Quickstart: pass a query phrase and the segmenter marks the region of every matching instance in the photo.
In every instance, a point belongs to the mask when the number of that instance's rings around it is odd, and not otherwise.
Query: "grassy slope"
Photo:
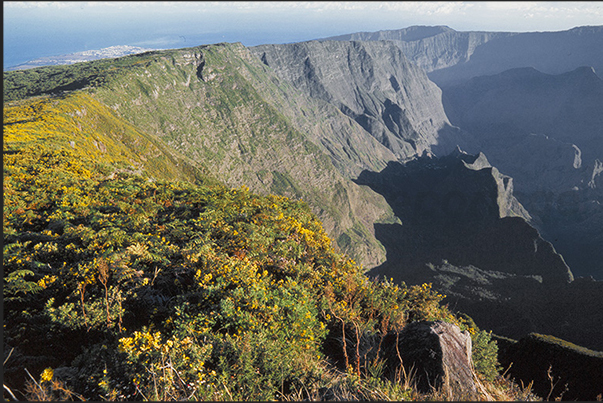
[[[85,93],[79,92],[68,95],[51,97],[46,96],[20,101],[7,102],[4,108],[4,152],[11,152],[24,146],[43,145],[58,148],[71,148],[77,156],[124,169],[139,171],[143,170],[152,177],[157,178],[189,181],[193,183],[205,180],[210,180],[203,167],[166,146],[160,140],[141,131],[116,116],[114,112]]]
[[[262,194],[274,193],[305,200],[319,216],[328,232],[345,252],[367,266],[373,266],[384,259],[384,249],[373,237],[374,221],[392,219],[391,211],[382,198],[366,188],[355,185],[348,178],[363,168],[378,169],[385,157],[369,147],[368,155],[354,157],[356,162],[343,160],[342,151],[328,152],[320,139],[327,139],[326,128],[333,124],[350,125],[347,129],[348,137],[360,137],[350,120],[326,105],[318,105],[296,93],[256,59],[240,43],[167,51],[154,56],[154,61],[129,69],[117,80],[96,90],[96,96],[137,127],[159,136],[168,144],[194,160],[206,164],[214,175],[228,185],[235,186],[245,185]],[[331,148],[337,148],[345,139],[331,139]],[[358,161],[375,161],[370,167]],[[304,113],[309,117],[299,122]],[[362,148],[358,143],[355,149]]]
[[[162,146],[122,121],[87,94],[75,93],[62,97],[32,99],[8,105],[5,110],[3,256],[4,280],[4,349],[12,354],[5,362],[5,382],[20,398],[54,400],[81,398],[97,400],[152,399],[266,400],[317,397],[326,389],[347,398],[413,399],[419,396],[411,389],[380,378],[377,366],[370,371],[356,360],[345,374],[334,368],[340,322],[371,335],[398,329],[408,320],[443,319],[456,322],[483,336],[438,304],[442,297],[425,286],[410,287],[369,282],[354,263],[334,251],[319,222],[305,204],[276,196],[257,196],[244,189],[229,189],[209,181],[199,186],[189,184],[194,178],[167,163],[155,173],[146,171],[159,167],[147,161],[172,161],[156,156]],[[36,383],[23,384],[24,368],[34,374]],[[149,177],[163,173],[165,179]],[[177,174],[186,182],[173,180]]]

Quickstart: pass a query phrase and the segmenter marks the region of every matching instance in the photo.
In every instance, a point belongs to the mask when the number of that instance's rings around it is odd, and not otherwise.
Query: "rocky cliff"
[[[577,275],[603,276],[603,255],[599,247],[603,241],[600,229],[603,225],[603,197],[600,170],[603,153],[603,82],[590,67],[583,67],[558,75],[549,75],[530,68],[513,69],[493,76],[476,77],[463,84],[444,87],[444,107],[452,122],[470,132],[479,142],[479,147],[499,169],[514,178],[517,197],[534,216],[543,235],[553,242]]]
[[[326,39],[344,41],[389,41],[399,47],[408,59],[424,69],[428,75],[442,90],[446,115],[463,135],[454,138],[455,142],[471,153],[484,152],[494,166],[515,179],[516,195],[533,215],[533,223],[547,240],[551,241],[564,256],[577,275],[601,277],[603,255],[598,246],[603,240],[601,216],[603,217],[600,179],[602,155],[603,100],[600,73],[603,69],[603,54],[591,50],[603,47],[603,26],[578,27],[567,31],[515,33],[503,32],[459,32],[444,26],[416,26],[398,30],[354,33]]]
[[[282,79],[310,97],[328,102],[355,121],[380,143],[392,152],[399,159],[405,159],[421,153],[435,145],[443,146],[442,152],[451,151],[455,144],[451,138],[461,136],[457,129],[452,128],[441,105],[441,91],[429,80],[424,71],[408,61],[399,48],[392,43],[380,41],[374,42],[311,41],[284,45],[263,45],[251,48],[252,52],[277,74]]]
[[[448,68],[460,64],[467,63],[477,48],[491,40],[516,35],[516,33],[504,32],[462,32],[456,31],[446,26],[413,26],[397,30],[388,30],[373,32],[362,32],[326,38],[326,40],[353,41],[391,41],[401,48],[407,58],[429,73],[434,71]]]
[[[558,74],[576,69],[582,66],[593,66],[599,75],[603,70],[603,54],[592,50],[603,48],[603,26],[593,26],[577,27],[566,31],[550,32],[459,32],[444,26],[430,27],[417,26],[398,30],[382,31],[344,35],[325,39],[349,41],[354,40],[389,40],[395,43],[409,59],[427,71],[431,80],[440,85],[459,83],[473,77],[496,74],[512,68],[525,67],[532,67],[545,73]]]
[[[403,164],[392,162],[380,173],[364,171],[356,182],[368,186],[385,197],[402,224],[378,225],[376,234],[388,251],[387,260],[384,264],[371,270],[372,274],[393,277],[401,281],[425,281],[423,272],[427,263],[439,264],[444,259],[455,265],[474,265],[482,269],[514,274],[537,276],[541,282],[553,283],[571,281],[573,277],[568,267],[549,242],[543,240],[535,229],[529,224],[530,216],[513,195],[513,180],[490,165],[483,154],[471,155],[458,150],[445,157],[437,158],[426,155]]]
[[[387,261],[371,270],[369,274],[412,284],[432,283],[434,288],[446,296],[446,302],[455,310],[469,314],[479,325],[507,337],[520,338],[530,332],[550,334],[593,349],[603,349],[599,335],[603,330],[603,319],[600,295],[603,290],[603,282],[574,277],[563,257],[532,225],[532,218],[515,197],[513,191],[513,180],[490,165],[484,154],[472,155],[458,151],[442,158],[425,155],[404,163],[392,162],[381,172],[363,172],[356,182],[368,186],[385,197],[401,222],[393,224],[376,224],[376,236],[387,249]]]
[[[599,75],[603,72],[603,54],[592,50],[603,48],[603,26],[588,26],[574,28],[566,31],[550,32],[533,32],[519,33],[494,39],[476,48],[471,57],[466,63],[461,63],[442,69],[430,73],[430,78],[439,85],[456,83],[478,76],[497,74],[510,69],[521,67],[532,67],[544,73],[551,74],[559,74],[573,70],[582,66],[592,66]]]

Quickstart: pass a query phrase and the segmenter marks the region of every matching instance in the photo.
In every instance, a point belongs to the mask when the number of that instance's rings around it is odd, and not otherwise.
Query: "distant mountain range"
[[[145,48],[125,45],[120,45],[94,50],[90,50],[63,55],[51,56],[34,59],[18,65],[12,66],[7,68],[6,71],[29,69],[38,67],[56,65],[67,65],[72,64],[107,58],[114,58],[151,51],[156,49]]]
[[[430,79],[440,86],[448,84],[458,83],[476,76],[497,74],[509,69],[521,67],[532,67],[544,73],[557,74],[570,71],[583,66],[592,66],[599,75],[603,70],[603,53],[593,49],[603,49],[603,26],[591,26],[577,27],[566,31],[548,32],[484,32],[474,31],[464,32],[456,31],[446,26],[413,26],[404,29],[356,33],[326,38],[323,40],[362,41],[389,40],[401,48],[406,57],[424,69],[428,74]]]

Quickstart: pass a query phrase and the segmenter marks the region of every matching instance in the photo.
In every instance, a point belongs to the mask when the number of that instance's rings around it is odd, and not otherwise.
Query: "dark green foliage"
[[[474,368],[479,373],[488,381],[493,381],[499,374],[501,368],[498,362],[498,347],[495,341],[491,339],[491,333],[483,330],[479,330],[472,334],[472,344]]]

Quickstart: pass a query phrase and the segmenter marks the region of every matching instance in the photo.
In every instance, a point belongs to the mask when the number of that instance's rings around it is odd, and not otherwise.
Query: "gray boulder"
[[[427,393],[439,390],[467,400],[475,400],[478,396],[477,386],[473,370],[471,358],[471,338],[467,331],[461,332],[458,326],[440,321],[420,321],[407,324],[399,334],[389,334],[384,341],[389,356],[387,363],[389,373],[393,378],[403,370],[415,383],[418,390],[423,393]]]

